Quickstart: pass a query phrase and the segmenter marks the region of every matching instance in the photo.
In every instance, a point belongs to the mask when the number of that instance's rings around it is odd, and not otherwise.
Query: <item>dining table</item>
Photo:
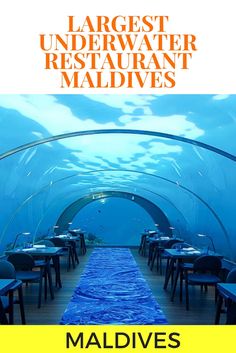
[[[54,299],[54,291],[52,282],[51,267],[50,263],[52,258],[55,269],[56,283],[59,287],[60,288],[62,287],[60,271],[60,256],[63,252],[63,248],[61,247],[50,247],[42,245],[33,245],[35,246],[23,249],[15,248],[17,249],[8,250],[4,253],[7,255],[15,254],[21,252],[29,254],[35,259],[36,258],[42,258],[45,260],[46,264],[45,268],[46,272],[46,277],[48,281],[49,288],[51,299]]]
[[[175,296],[176,288],[180,273],[181,268],[181,264],[184,262],[191,262],[193,261],[202,254],[201,251],[190,246],[189,248],[175,249],[165,249],[164,252],[167,256],[169,259],[168,265],[166,269],[165,279],[164,284],[164,289],[166,290],[170,279],[174,270],[174,277],[173,284],[171,290],[171,301],[173,301]]]
[[[166,290],[173,271],[174,271],[174,277],[173,284],[171,290],[171,301],[174,301],[174,298],[182,264],[188,262],[192,263],[197,258],[200,256],[205,255],[211,255],[219,257],[222,260],[223,256],[219,254],[212,251],[207,251],[207,254],[204,249],[200,249],[193,247],[190,244],[189,247],[176,249],[164,249],[165,253],[169,258],[169,264],[166,269],[166,272],[164,284],[164,289]],[[182,289],[180,292],[180,299],[182,299]]]
[[[236,283],[218,283],[217,286],[218,291],[220,295],[222,295],[223,298],[227,298],[227,307],[226,316],[227,314],[226,324],[236,324]]]
[[[236,303],[236,283],[218,283],[217,286],[218,291],[229,298],[230,299]]]

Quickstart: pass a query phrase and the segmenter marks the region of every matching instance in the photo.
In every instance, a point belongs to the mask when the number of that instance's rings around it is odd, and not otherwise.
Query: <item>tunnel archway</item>
[[[67,207],[60,216],[57,222],[56,234],[59,234],[64,231],[68,230],[70,224],[76,216],[81,211],[87,206],[98,201],[105,202],[106,199],[122,199],[134,204],[142,208],[145,213],[149,215],[153,222],[153,225],[157,224],[160,231],[169,236],[172,236],[172,231],[169,220],[161,209],[156,205],[150,201],[144,198],[132,193],[117,191],[104,191],[102,192],[92,193],[84,197],[77,200]],[[120,215],[117,216],[124,217],[121,214],[124,211],[120,208]],[[137,234],[137,238],[138,240],[141,234]],[[135,244],[137,246],[137,239]],[[114,202],[113,205],[114,208]]]
[[[158,142],[158,138],[177,141],[182,145],[180,149],[172,150],[175,154],[175,159],[164,154],[159,159],[159,144],[152,160],[151,169],[142,169],[143,165],[135,163],[141,158],[139,152],[134,155],[132,172],[140,173],[139,181],[143,191],[145,185],[149,185],[149,176],[155,176],[166,185],[151,184],[153,195],[157,193],[174,203],[181,213],[185,213],[191,228],[187,235],[191,237],[196,233],[212,233],[219,247],[225,246],[225,238],[228,249],[226,255],[234,259],[234,252],[230,242],[230,234],[232,234],[232,227],[231,220],[233,207],[229,207],[227,213],[222,212],[221,203],[222,195],[230,206],[232,202],[228,190],[224,186],[232,180],[230,171],[235,167],[231,163],[235,161],[235,156],[210,144],[206,144],[198,141],[180,136],[154,131],[119,129],[102,129],[78,132],[65,133],[25,144],[1,154],[0,158],[7,167],[11,159],[18,161],[15,165],[28,163],[39,152],[40,159],[44,148],[50,155],[49,148],[53,153],[53,161],[56,157],[53,145],[46,145],[55,141],[90,135],[103,137],[108,134],[114,134],[117,139],[124,135],[135,135],[156,137],[155,141],[151,139],[145,146],[145,141],[141,140],[138,145],[144,146],[148,152],[152,144]],[[21,213],[29,218],[29,228],[33,228],[33,219],[41,221],[44,216],[45,210],[50,206],[52,201],[58,204],[58,200],[64,200],[63,195],[50,199],[47,195],[40,197],[42,193],[35,192],[36,187],[44,187],[43,183],[45,179],[49,179],[50,188],[55,194],[55,190],[61,192],[57,188],[53,189],[55,177],[60,173],[65,174],[79,166],[81,153],[86,156],[86,164],[82,161],[80,167],[83,173],[90,172],[89,167],[94,168],[94,173],[98,172],[97,167],[103,162],[113,170],[120,172],[125,169],[121,164],[127,164],[131,162],[121,158],[117,149],[117,163],[115,164],[112,160],[104,158],[104,154],[94,156],[99,160],[99,163],[87,163],[86,147],[83,143],[83,149],[79,150],[76,162],[73,158],[63,159],[61,155],[54,168],[46,165],[43,170],[36,168],[39,178],[35,178],[30,184],[26,183],[27,187],[21,195],[25,196],[25,200],[33,200],[32,195],[36,195],[40,202],[41,208],[39,213],[39,207],[34,207],[35,202],[24,208],[25,202],[21,203],[17,202],[15,210],[10,216],[8,224],[4,228],[2,234],[14,234],[21,224],[19,219],[11,230],[8,225],[15,216]],[[74,198],[73,202],[77,196],[78,185],[83,185],[83,181],[71,186],[66,185],[63,190],[66,194],[70,191]],[[52,227],[65,206],[65,202],[61,207],[55,214],[51,223]],[[211,178],[207,166],[210,161],[211,170],[218,176],[217,180]],[[177,219],[172,219],[164,207],[163,209],[173,225]],[[209,211],[214,224],[205,221]],[[29,184],[32,188],[33,193],[28,196]],[[223,188],[225,192],[219,196],[218,190]],[[180,197],[175,196],[179,191],[184,192]],[[31,174],[31,170],[25,177],[26,182]],[[187,158],[190,154],[194,156],[194,160]],[[89,151],[93,156],[96,149]],[[104,177],[97,177],[97,183]],[[225,163],[225,172],[221,171]],[[47,234],[44,228],[41,233]],[[60,180],[67,180],[63,176]],[[136,186],[136,179],[132,185]],[[215,157],[212,159],[212,152]],[[9,228],[9,232],[4,232]],[[47,163],[51,161],[46,159]],[[6,219],[7,215],[2,218]]]

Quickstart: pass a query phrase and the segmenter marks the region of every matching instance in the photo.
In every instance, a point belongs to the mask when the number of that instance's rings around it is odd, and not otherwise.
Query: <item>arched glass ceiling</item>
[[[1,152],[1,202],[4,206],[0,218],[1,249],[13,241],[15,232],[27,230],[43,235],[57,220],[65,208],[71,203],[82,197],[97,191],[124,190],[145,197],[159,206],[182,236],[197,242],[196,233],[205,233],[213,235],[218,250],[224,248],[226,256],[235,259],[236,248],[234,236],[235,232],[234,215],[235,201],[232,196],[235,186],[235,149],[234,136],[236,131],[235,117],[236,103],[235,96],[212,96],[208,95],[124,96],[101,95],[85,96],[56,96],[30,95],[28,96],[0,96]],[[55,135],[64,135],[57,139],[53,140]],[[42,140],[51,138],[50,142]],[[87,131],[84,136],[81,131]]]
[[[236,130],[235,123],[235,95],[228,96],[224,95],[166,95],[160,96],[152,95],[49,95],[0,95],[1,143],[1,153],[17,146],[33,141],[52,136],[75,131],[110,129],[124,129],[158,131],[201,141],[235,154],[236,147],[229,141],[235,137]],[[221,137],[227,136],[227,142]],[[9,123],[13,128],[9,130]]]

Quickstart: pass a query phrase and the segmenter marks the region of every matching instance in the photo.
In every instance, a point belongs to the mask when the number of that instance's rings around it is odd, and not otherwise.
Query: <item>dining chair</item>
[[[35,268],[36,267],[46,266],[46,263],[44,259],[43,261],[41,257],[40,257],[34,257]],[[54,245],[51,241],[47,240],[42,240],[34,244],[37,245],[43,245],[51,247],[54,247]]]
[[[48,247],[52,247],[55,246],[53,242],[47,239],[43,239],[39,241],[36,241],[38,242],[34,245],[44,245]]]
[[[151,265],[155,250],[156,247],[160,245],[159,244],[158,239],[157,240],[153,240],[149,242],[148,260],[148,263],[147,263],[149,267]]]
[[[215,301],[217,295],[216,291],[216,287],[217,283],[221,282],[221,280],[218,276],[221,268],[221,260],[216,256],[208,255],[204,255],[197,258],[193,263],[193,273],[189,273],[187,269],[184,274],[185,284],[186,306],[186,310],[189,310],[189,285],[210,286],[215,286]]]
[[[184,241],[177,239],[173,239],[175,238],[168,240],[165,244],[159,247],[159,246],[155,248],[151,264],[151,270],[152,270],[156,259],[157,261],[157,270],[161,269],[160,270],[160,274],[162,275],[163,269],[163,260],[167,260],[166,266],[166,270],[167,270],[170,263],[170,261],[169,263],[170,258],[169,256],[165,254],[164,250],[167,249],[171,249],[174,244],[182,243]]]
[[[5,311],[5,312],[9,314],[9,324],[13,324],[14,322],[14,304],[19,304],[22,324],[26,324],[24,306],[23,298],[22,285],[22,281],[18,280],[16,280],[6,296],[1,296],[1,298],[2,306]],[[5,260],[1,260],[0,263],[0,279],[16,279],[16,272],[14,266],[10,262]],[[18,293],[18,297],[16,298],[14,294],[15,292],[16,290]]]
[[[9,323],[6,315],[6,312],[3,305],[2,300],[2,296],[0,296],[0,325],[7,325]]]
[[[177,259],[167,254],[163,254],[163,256],[161,256],[167,260],[166,265],[165,278],[164,285],[164,289],[166,289],[168,285],[169,281],[170,278],[171,280],[171,286],[173,286],[174,280],[174,275],[177,268]],[[189,247],[189,244],[185,243],[183,240],[177,239],[171,239],[171,241],[170,241],[166,244],[165,249],[176,249],[180,250]]]
[[[74,259],[74,263],[80,264],[79,263],[79,259],[77,251],[77,245],[75,244],[79,243],[80,254],[83,255],[85,255],[86,250],[84,248],[85,242],[83,245],[83,241],[82,239],[83,238],[84,240],[83,233],[81,233],[77,234],[76,232],[72,231],[68,231],[68,236],[71,238],[67,239],[66,238],[67,243],[71,246],[72,250],[72,255]],[[81,234],[82,236],[82,238],[81,238]]]
[[[81,254],[84,255],[85,255],[87,251],[85,239],[84,233],[80,232],[82,233],[79,233],[80,237],[80,242]]]
[[[63,248],[63,250],[61,254],[61,256],[65,256],[67,259],[67,271],[69,271],[71,267],[71,263],[72,265],[72,267],[75,268],[75,261],[74,257],[73,250],[72,246],[64,239],[57,237],[55,237],[50,239],[50,240],[54,245],[54,246]]]
[[[180,265],[180,300],[182,300],[182,291],[183,273],[184,271],[188,270],[188,271],[193,269],[193,263],[191,262],[182,262]],[[175,243],[170,247],[173,249],[179,250],[180,251],[184,249],[188,249],[190,246],[188,243],[179,241],[181,242]],[[174,262],[174,266],[172,270],[172,277],[175,269],[175,264]]]
[[[62,288],[61,278],[60,273],[60,256],[64,256],[63,252],[59,255],[52,256],[52,262],[50,262],[50,267],[52,267],[54,269],[55,273],[55,286],[61,288]],[[35,244],[38,245],[44,245],[47,247],[55,247],[56,245],[50,240],[46,239],[42,239]]]
[[[28,284],[29,283],[38,283],[39,285],[38,296],[38,308],[42,307],[41,306],[43,277],[45,276],[45,267],[41,266],[40,265],[39,270],[34,270],[33,272],[33,268],[35,268],[35,263],[33,258],[30,254],[24,253],[16,253],[9,255],[7,260],[12,263],[16,271],[16,279],[20,280],[24,283]]]
[[[193,259],[188,259],[188,260],[186,263],[185,261],[180,263],[179,266],[179,271],[180,285],[180,289],[179,293],[180,297],[180,302],[182,302],[183,284],[184,277],[184,273],[187,271],[193,271]],[[190,247],[190,246],[188,243],[184,242],[179,242],[181,243],[177,243],[173,244],[172,248],[175,249],[181,250],[186,248],[186,249]]]
[[[145,257],[146,255],[146,250],[148,243],[149,245],[148,237],[149,239],[149,235],[145,233],[141,235],[141,238],[138,253],[139,251],[139,254]]]

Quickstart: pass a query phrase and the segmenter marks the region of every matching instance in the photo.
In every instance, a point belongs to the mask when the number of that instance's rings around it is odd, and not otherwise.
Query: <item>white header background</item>
[[[26,0],[6,0],[1,4],[0,19],[1,53],[0,58],[0,93],[71,93],[76,94],[81,93],[150,93],[154,94],[163,93],[216,93],[220,94],[236,93],[236,41],[235,0],[148,0],[141,1],[125,0],[118,0],[114,1],[108,0],[42,0],[38,1]],[[68,27],[68,15],[81,17],[104,15],[109,16],[124,15],[128,16],[161,15],[170,16],[167,28],[167,33],[187,33],[196,35],[198,52],[193,52],[193,57],[190,61],[189,70],[178,70],[176,74],[176,86],[171,89],[108,89],[86,89],[60,88],[60,73],[55,70],[44,70],[44,56],[39,44],[39,33],[53,33],[66,34]]]

